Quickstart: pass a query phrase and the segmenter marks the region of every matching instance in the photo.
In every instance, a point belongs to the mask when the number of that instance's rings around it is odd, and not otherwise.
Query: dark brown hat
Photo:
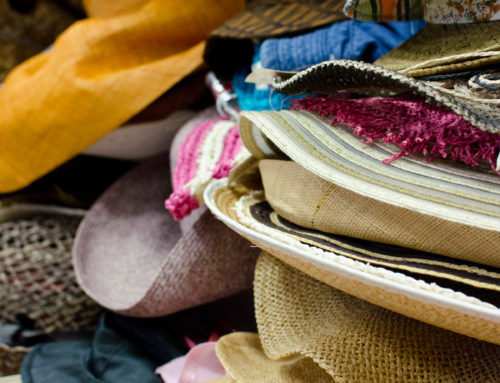
[[[259,39],[293,35],[307,31],[346,19],[342,11],[344,0],[310,0],[306,1],[294,0],[256,0],[248,2],[247,9],[212,32],[207,41],[204,56],[206,62],[211,65],[218,75],[228,78],[240,65],[251,62],[253,44],[252,39]]]

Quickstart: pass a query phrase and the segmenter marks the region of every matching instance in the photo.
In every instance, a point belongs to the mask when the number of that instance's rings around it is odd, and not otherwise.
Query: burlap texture
[[[458,24],[447,25],[443,24],[429,24],[419,33],[375,62],[374,64],[392,70],[401,71],[407,75],[414,77],[460,72],[494,65],[500,63],[500,21],[484,23]],[[492,53],[486,57],[485,53]]]
[[[96,325],[101,309],[97,304],[84,294],[76,282],[75,272],[72,265],[71,250],[76,230],[82,217],[78,215],[48,214],[39,213],[35,210],[30,217],[20,218],[0,223],[0,323],[9,320],[15,320],[16,315],[24,314],[34,321],[35,328],[48,332],[60,329],[65,330],[92,329]]]
[[[455,309],[413,298],[396,291],[373,285],[366,281],[356,280],[340,273],[333,272],[309,261],[287,254],[285,250],[279,250],[265,241],[258,241],[252,236],[244,236],[257,246],[288,264],[312,277],[340,290],[377,305],[409,317],[449,330],[500,345],[500,338],[499,323],[480,316],[463,313]],[[258,183],[255,179],[243,184],[236,183],[228,187],[219,188],[214,194],[213,199],[215,204],[221,213],[234,221],[244,225],[239,219],[235,206],[240,198],[247,195],[253,191]]]
[[[332,378],[323,370],[309,358],[292,358],[292,360],[275,361],[268,358],[264,352],[258,335],[253,333],[238,332],[226,335],[219,340],[216,345],[216,352],[219,359],[226,370],[233,378],[237,383],[252,383],[256,382],[269,383],[297,383],[306,382],[323,383],[332,382]]]
[[[300,226],[318,230],[377,242],[381,242],[490,265],[500,268],[500,232],[487,230],[446,220],[407,209],[387,204],[358,194],[329,182],[310,172],[295,162],[274,160],[262,160],[259,164],[266,197],[271,206],[284,218]]]
[[[273,360],[282,360],[297,354],[309,357],[330,374],[335,382],[398,382],[498,382],[500,378],[500,347],[486,342],[482,342],[413,320],[368,303],[334,289],[288,266],[266,253],[262,253],[257,265],[254,283],[255,306],[259,334],[265,354]]]

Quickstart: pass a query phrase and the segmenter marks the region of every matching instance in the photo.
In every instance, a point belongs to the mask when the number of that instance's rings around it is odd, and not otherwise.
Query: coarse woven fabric
[[[399,0],[395,1],[379,0],[347,0],[344,6],[344,13],[349,17],[358,20],[380,22],[416,20],[422,19],[424,14],[423,3],[421,0]]]
[[[421,32],[410,38],[401,45],[376,61],[374,63],[388,69],[399,71],[409,76],[416,77],[460,72],[464,71],[498,66],[500,62],[500,21],[465,24],[434,24],[428,23]]]
[[[360,60],[366,62],[372,62],[384,55],[412,36],[425,26],[425,21],[416,21],[387,23],[365,22],[354,20],[346,20],[318,30],[297,37],[266,39],[262,44],[260,50],[261,61],[264,68],[287,71],[300,70],[327,60],[338,59]]]
[[[305,2],[298,0],[257,0],[248,2],[245,10],[210,33],[208,38],[203,56],[206,61],[219,77],[229,80],[240,67],[246,66],[252,62],[254,40],[301,33],[339,21],[347,19],[342,12],[343,0],[310,0]],[[231,52],[231,58],[227,57],[227,52]]]
[[[256,249],[252,249],[248,243],[215,219],[207,210],[183,235],[179,226],[162,206],[165,196],[171,189],[168,173],[169,165],[167,153],[144,162],[113,184],[90,209],[84,218],[78,230],[73,250],[73,257],[77,279],[84,291],[106,308],[127,315],[145,317],[161,316],[228,296],[249,288],[256,257]]]
[[[263,160],[259,163],[266,199],[278,215],[295,224],[305,228],[372,241],[396,245],[458,259],[467,259],[479,263],[493,263],[500,267],[495,255],[500,251],[500,233],[481,229],[427,215],[414,211],[394,206],[362,196],[347,189],[327,181],[312,173],[293,161]]]
[[[407,275],[459,291],[500,308],[500,268],[487,266],[440,256],[435,253],[414,251],[419,245],[413,246],[428,235],[433,236],[436,248],[438,238],[443,242],[453,241],[455,237],[465,237],[477,247],[480,242],[473,236],[467,236],[467,230],[459,227],[449,232],[434,222],[420,222],[418,214],[406,211],[392,213],[391,207],[363,197],[323,180],[291,161],[262,160],[259,164],[266,198],[263,202],[256,198],[241,203],[242,213],[259,222],[305,243],[373,265],[383,267]],[[406,238],[406,247],[400,247],[404,241],[390,240],[397,236]],[[489,239],[496,244],[491,245],[490,252],[499,251],[494,248],[500,240]],[[468,243],[460,241],[449,246],[457,248]],[[385,246],[381,243],[396,243],[400,246]],[[472,253],[475,246],[468,246]]]
[[[71,258],[71,251],[75,234],[84,212],[80,210],[28,204],[3,208],[0,215],[0,322],[14,321],[18,314],[23,314],[33,320],[35,329],[42,330],[47,333],[57,330],[87,330],[95,327],[101,310],[97,304],[84,294],[77,284]]]
[[[285,154],[310,172],[331,183],[357,194],[391,206],[395,209],[404,209],[449,223],[451,232],[454,224],[461,224],[462,229],[468,227],[476,228],[477,233],[496,235],[500,230],[500,223],[498,213],[498,191],[499,179],[496,174],[486,174],[479,171],[445,163],[434,164],[418,158],[401,158],[390,165],[383,164],[381,160],[394,153],[388,145],[367,145],[362,143],[359,137],[352,135],[352,129],[341,125],[332,126],[308,112],[283,111],[281,112],[242,112],[240,120],[240,132],[244,143],[254,156],[261,159],[279,157],[279,152],[273,151],[266,153],[258,151],[259,136],[253,136],[256,130],[264,134]],[[483,251],[479,257],[476,252],[466,253],[456,249],[455,256],[474,262],[500,267],[500,262],[495,252]]]
[[[205,194],[207,204],[213,213],[230,227],[262,249],[308,275],[342,291],[411,318],[478,339],[500,344],[500,310],[490,304],[464,294],[458,289],[454,290],[440,287],[441,280],[435,283],[429,283],[399,272],[394,272],[384,267],[375,266],[344,256],[345,252],[333,252],[302,242],[290,235],[286,235],[282,231],[262,224],[257,220],[242,212],[243,201],[253,198],[259,187],[254,177],[245,176],[240,179],[248,178],[243,184],[236,181],[226,188],[220,180],[210,186]],[[346,241],[339,241],[344,243],[344,249],[350,248]]]
[[[237,332],[226,335],[217,341],[216,348],[216,353],[226,370],[234,379],[237,383],[251,383],[255,382],[272,383],[300,383],[304,382],[327,383],[332,383],[332,378],[328,374],[309,358],[297,358],[290,360],[277,361],[267,357],[262,347],[258,334],[243,332]]]
[[[254,284],[255,307],[259,334],[265,354],[272,360],[284,360],[298,354],[310,358],[331,375],[334,382],[477,382],[497,382],[500,378],[500,346],[476,340],[416,321],[363,301],[324,284],[291,267],[263,252],[257,263]]]
[[[347,60],[334,60],[313,66],[286,79],[277,78],[274,82],[274,88],[279,92],[287,94],[310,93],[333,93],[349,90],[353,91],[368,90],[388,91],[400,93],[410,92],[430,102],[446,107],[480,129],[494,133],[500,133],[500,91],[485,89],[477,84],[477,77],[473,77],[468,81],[458,80],[442,81],[419,81],[403,74],[374,65],[365,63]]]
[[[0,133],[3,150],[0,159],[0,193],[8,192],[20,189],[82,151],[110,131],[118,127],[168,90],[202,64],[203,41],[209,32],[243,9],[243,1],[188,0],[180,5],[177,1],[149,0],[139,7],[116,16],[102,17],[91,17],[74,24],[58,37],[51,51],[37,55],[15,68],[6,79],[0,93]]]

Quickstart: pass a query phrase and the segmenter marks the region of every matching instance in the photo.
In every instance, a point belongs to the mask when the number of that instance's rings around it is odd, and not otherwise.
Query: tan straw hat
[[[319,376],[317,366],[321,367],[330,377],[332,382],[386,383],[434,382],[472,382],[491,383],[500,381],[500,346],[480,341],[419,322],[365,302],[322,283],[288,266],[264,252],[257,263],[254,285],[256,316],[262,350],[256,336],[232,334],[220,339],[215,350],[227,371],[239,382],[263,381],[280,382],[312,382],[317,380],[308,378],[307,373]],[[250,379],[259,377],[262,369],[278,379]]]
[[[389,53],[375,62],[375,64],[416,77],[461,72],[500,64],[500,6],[497,1],[481,0],[458,1],[436,0],[424,0],[424,18],[428,23],[423,30]]]
[[[252,181],[233,182],[229,187],[222,180],[210,184],[205,193],[205,201],[210,210],[220,219],[234,230],[261,248],[296,268],[330,285],[360,298],[410,317],[444,328],[484,340],[500,344],[499,273],[499,269],[418,251],[330,234],[297,225],[277,215],[264,199],[257,182],[249,176],[244,176]],[[281,183],[288,182],[278,176],[274,181]],[[292,182],[288,181],[289,189],[294,189]],[[295,178],[304,174],[295,171]],[[309,177],[308,182],[316,182]],[[296,200],[296,205],[304,203]]]
[[[458,228],[475,231],[491,247],[478,252],[464,252],[457,248],[455,253],[440,251],[441,254],[499,267],[498,248],[500,244],[499,177],[494,174],[487,174],[456,165],[442,164],[438,166],[417,158],[401,158],[389,166],[381,162],[391,150],[391,146],[362,144],[360,137],[354,136],[351,128],[338,124],[333,129],[328,121],[306,111],[281,111],[277,112],[242,112],[240,122],[240,134],[247,149],[258,158],[283,157],[283,153],[309,171],[329,182],[363,196],[403,210],[412,211],[424,216],[426,221],[436,220],[455,230],[449,232],[454,234]],[[420,247],[424,251],[437,251],[433,248]]]

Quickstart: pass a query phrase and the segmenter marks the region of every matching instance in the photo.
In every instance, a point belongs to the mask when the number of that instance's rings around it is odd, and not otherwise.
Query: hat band
[[[500,5],[496,2],[490,2],[482,0],[470,0],[466,2],[452,2],[448,0],[426,0],[424,3],[424,17],[427,22],[435,24],[462,24],[500,20]]]

